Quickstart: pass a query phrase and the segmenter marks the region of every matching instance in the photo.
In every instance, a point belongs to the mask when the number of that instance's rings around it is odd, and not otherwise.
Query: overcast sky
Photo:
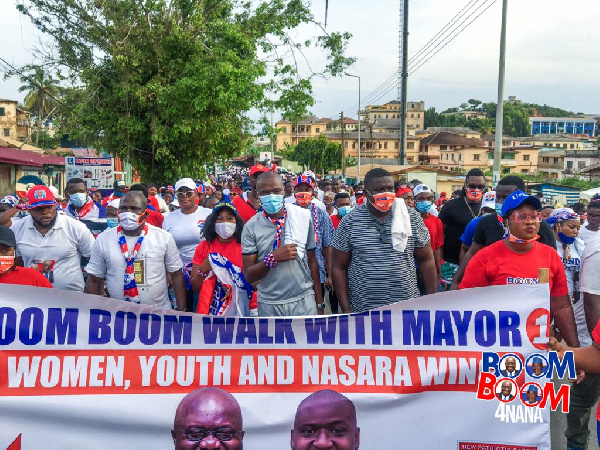
[[[597,31],[600,15],[600,2],[596,0],[580,0],[569,2],[554,0],[508,0],[508,18],[505,98],[512,94],[525,102],[545,104],[583,113],[600,113],[600,36]],[[433,106],[440,111],[474,98],[484,101],[495,101],[497,96],[498,61],[502,0],[497,0],[485,13],[409,78],[408,101],[424,101],[427,108]],[[363,109],[370,93],[397,71],[398,63],[399,0],[329,0],[328,31],[350,31],[353,35],[347,54],[358,59],[348,72],[361,76]],[[40,36],[36,29],[15,10],[15,0],[1,0],[0,5],[0,55],[13,64],[22,65],[33,61],[33,49]],[[410,0],[409,57],[413,55],[435,35],[457,13],[467,4],[469,0]],[[316,103],[312,110],[319,116],[337,116],[343,109],[346,115],[356,115],[356,111],[349,110],[358,100],[358,81],[353,78],[344,77],[327,80],[315,79],[314,88]],[[0,98],[22,100],[25,95],[18,93],[19,80],[0,81]],[[317,20],[324,20],[325,0],[312,0],[312,8]],[[377,101],[381,103],[397,98],[396,88]],[[475,0],[488,3],[494,0]],[[304,37],[304,30],[296,35]],[[312,55],[318,61],[320,56]]]

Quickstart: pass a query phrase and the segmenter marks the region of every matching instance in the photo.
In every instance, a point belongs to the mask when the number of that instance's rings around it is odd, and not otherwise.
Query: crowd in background
[[[229,169],[204,179],[183,178],[163,187],[150,183],[127,184],[116,180],[109,196],[88,187],[85,179],[68,179],[63,199],[53,187],[32,186],[23,198],[9,195],[0,200],[0,282],[76,291],[168,309],[226,316],[296,316],[358,312],[445,290],[512,284],[549,283],[551,314],[556,335],[571,347],[595,345],[592,332],[600,318],[600,198],[566,207],[548,205],[541,196],[529,195],[521,177],[505,176],[492,191],[482,172],[475,168],[467,174],[463,188],[451,193],[438,192],[417,180],[395,181],[385,169],[371,169],[362,182],[351,187],[337,177],[319,177],[310,171],[297,174],[282,173],[259,163],[247,170]],[[590,412],[600,393],[600,376],[589,374],[572,390],[567,436],[570,448],[585,448],[589,435],[587,428]]]

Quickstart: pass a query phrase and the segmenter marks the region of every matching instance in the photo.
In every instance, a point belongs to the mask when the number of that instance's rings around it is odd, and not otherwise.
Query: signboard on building
[[[88,188],[107,189],[112,189],[114,180],[113,158],[92,158],[86,157],[82,158],[74,157],[66,157],[65,161],[66,179],[77,178],[83,178],[87,183]]]

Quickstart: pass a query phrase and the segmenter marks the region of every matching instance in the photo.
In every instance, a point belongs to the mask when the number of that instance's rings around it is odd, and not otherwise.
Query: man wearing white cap
[[[187,286],[187,311],[196,311],[197,293],[195,296],[189,282],[189,273],[191,269],[194,253],[198,244],[203,240],[200,235],[206,218],[213,212],[209,209],[198,206],[198,196],[196,183],[190,178],[183,178],[176,182],[175,188],[179,209],[175,210],[169,214],[165,216],[162,228],[170,233],[174,239],[178,249],[183,265],[183,271]]]

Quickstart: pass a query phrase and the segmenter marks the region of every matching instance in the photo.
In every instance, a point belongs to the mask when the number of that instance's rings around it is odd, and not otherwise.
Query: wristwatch
[[[317,304],[317,308],[320,309],[324,310],[326,306],[326,304],[324,303],[320,303],[322,304]]]

